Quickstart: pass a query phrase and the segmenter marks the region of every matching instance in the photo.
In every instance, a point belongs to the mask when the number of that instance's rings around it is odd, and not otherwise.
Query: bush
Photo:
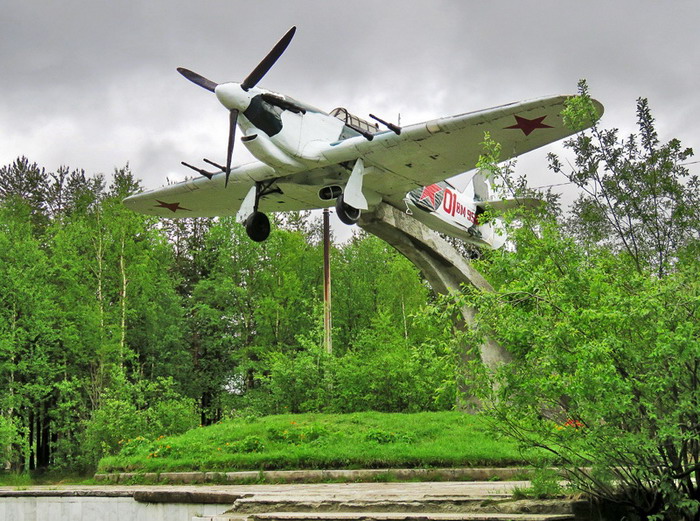
[[[149,382],[144,385],[125,385],[117,391],[112,390],[85,425],[83,448],[83,457],[87,465],[94,465],[103,456],[116,454],[119,450],[134,451],[139,447],[163,436],[180,434],[199,425],[194,400],[178,395],[173,389],[173,382],[168,379],[162,379],[155,382]]]
[[[21,440],[18,430],[14,422],[10,419],[0,416],[0,449],[1,459],[3,463],[11,463],[14,467],[19,463],[18,459],[22,456],[21,451],[13,450],[13,448],[19,447]]]
[[[328,354],[319,346],[302,339],[302,346],[298,351],[274,353],[268,356],[269,371],[260,388],[246,400],[269,413],[334,412],[343,413],[365,411],[394,412],[409,412],[451,410],[455,405],[458,364],[452,346],[437,338],[433,341],[414,345],[398,330],[388,314],[380,313],[373,321],[371,326],[360,333],[349,349],[339,350],[342,354]]]

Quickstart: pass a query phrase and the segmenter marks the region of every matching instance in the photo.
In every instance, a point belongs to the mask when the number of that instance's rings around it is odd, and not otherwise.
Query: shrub
[[[109,392],[112,396],[105,399],[99,408],[94,411],[91,418],[86,422],[84,434],[84,457],[88,465],[93,465],[103,456],[116,454],[120,450],[135,451],[137,447],[162,436],[180,434],[196,426],[198,422],[194,400],[180,396],[174,391],[172,381],[163,379],[156,382],[149,382],[145,385],[125,386],[118,390]]]

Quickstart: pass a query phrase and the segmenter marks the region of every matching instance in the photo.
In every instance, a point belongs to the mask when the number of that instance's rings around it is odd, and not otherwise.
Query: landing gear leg
[[[267,239],[270,233],[270,222],[268,217],[263,213],[258,210],[259,202],[261,197],[274,193],[282,193],[280,189],[273,186],[276,180],[265,182],[257,182],[249,191],[241,205],[236,216],[236,221],[243,224],[250,239],[256,242],[261,242]]]
[[[343,199],[343,195],[342,194],[337,198],[335,207],[337,216],[344,224],[351,225],[356,224],[360,218],[361,212],[360,210],[349,205],[345,203]]]

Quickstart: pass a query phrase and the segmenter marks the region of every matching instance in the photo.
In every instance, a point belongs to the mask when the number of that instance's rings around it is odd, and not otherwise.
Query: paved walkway
[[[457,482],[326,483],[318,484],[221,485],[124,485],[104,486],[63,485],[16,487],[0,487],[0,497],[65,497],[69,496],[102,497],[125,497],[134,496],[138,493],[155,492],[174,495],[183,494],[202,499],[219,496],[227,502],[233,497],[272,496],[281,499],[286,497],[298,499],[305,498],[329,497],[339,499],[387,500],[399,498],[407,500],[472,497],[498,497],[509,496],[515,487],[523,488],[529,485],[527,481],[485,482]]]

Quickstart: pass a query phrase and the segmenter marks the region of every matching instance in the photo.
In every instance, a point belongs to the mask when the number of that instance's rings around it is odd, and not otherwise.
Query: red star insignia
[[[436,201],[435,199],[437,194],[443,190],[438,184],[434,184],[423,188],[421,193],[418,199],[419,203],[426,200],[429,201],[432,208],[435,209],[436,207]]]
[[[174,213],[178,211],[179,210],[187,211],[191,211],[192,210],[182,207],[181,207],[179,202],[172,203],[168,203],[158,200],[156,201],[160,204],[154,206],[157,208],[166,208],[170,210]]]
[[[529,119],[515,115],[516,124],[505,128],[506,129],[519,129],[523,131],[526,136],[530,135],[535,129],[550,128],[555,128],[543,123],[543,121],[547,115],[533,119]]]

